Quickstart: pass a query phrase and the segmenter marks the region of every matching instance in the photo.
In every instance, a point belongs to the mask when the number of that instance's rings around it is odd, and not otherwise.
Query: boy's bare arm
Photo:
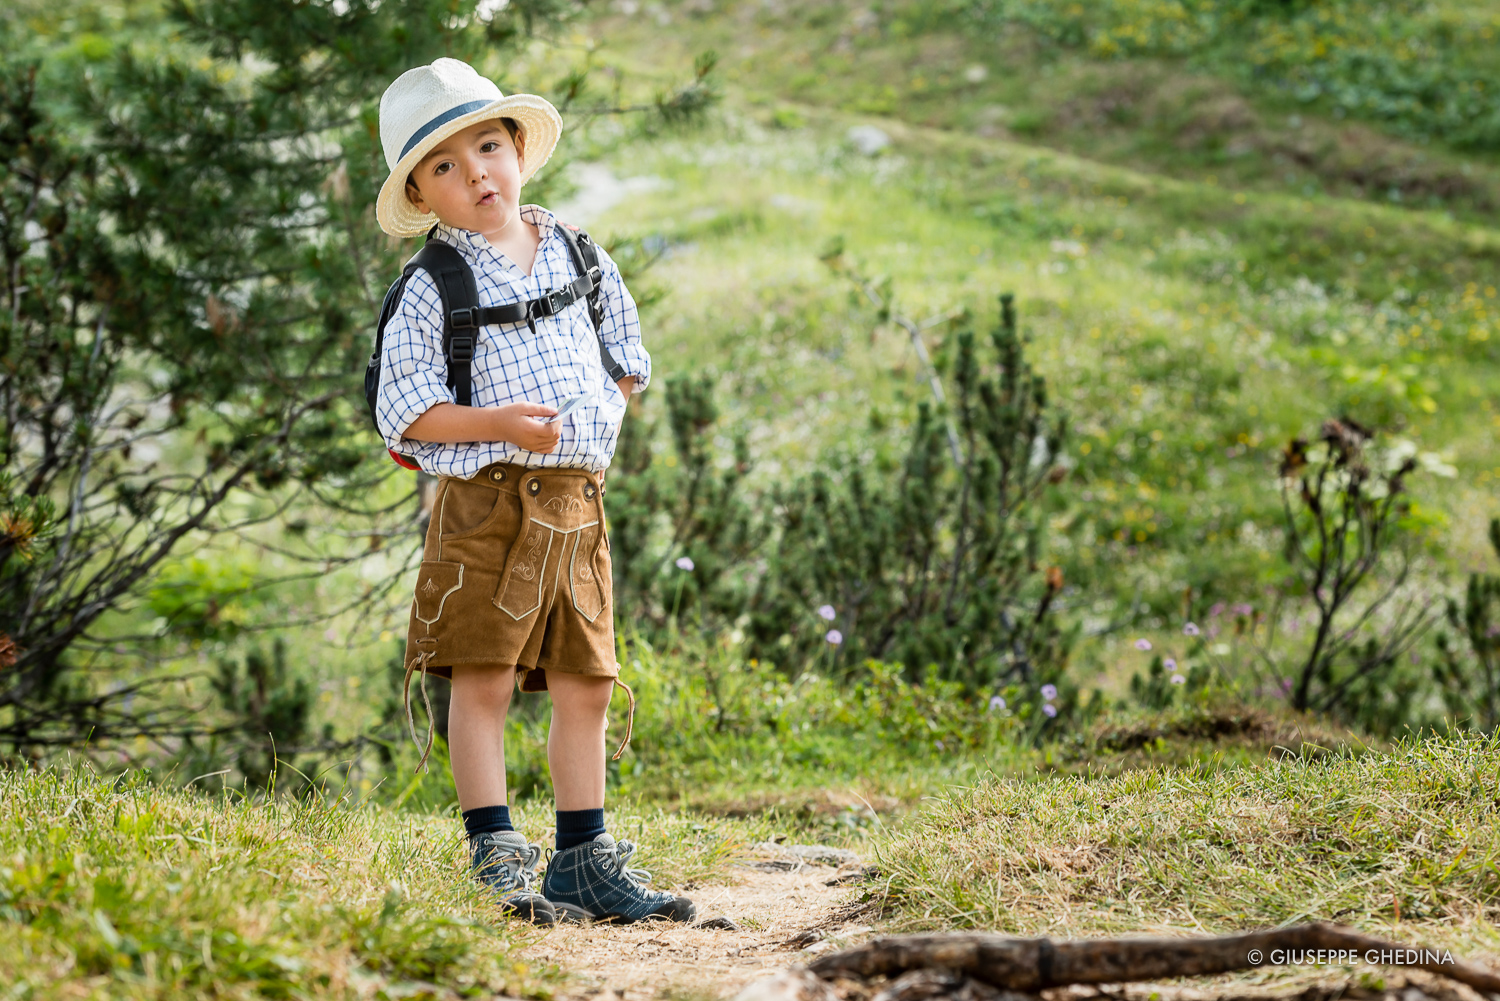
[[[445,402],[433,405],[408,426],[403,436],[415,440],[441,443],[486,442],[502,441],[513,443],[528,451],[543,454],[553,451],[558,444],[561,434],[557,424],[546,424],[537,419],[556,416],[556,408],[523,401],[496,407],[470,407]]]

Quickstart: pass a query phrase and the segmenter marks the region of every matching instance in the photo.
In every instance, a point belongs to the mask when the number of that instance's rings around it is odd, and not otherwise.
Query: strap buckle
[[[552,317],[571,303],[564,301],[565,295],[565,290],[559,289],[550,292],[532,301],[534,311],[533,315],[540,317]]]
[[[475,308],[454,309],[450,314],[450,325],[456,329],[476,329],[480,326],[479,321],[479,310]]]
[[[471,336],[461,336],[455,335],[450,339],[448,361],[465,362],[472,361],[474,356],[475,338]]]

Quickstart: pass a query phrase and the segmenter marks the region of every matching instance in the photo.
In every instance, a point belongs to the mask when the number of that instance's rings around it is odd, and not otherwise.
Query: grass
[[[1186,768],[1147,768],[1108,778],[1069,777],[1041,783],[995,778],[945,794],[878,845],[879,864],[902,923],[920,927],[972,927],[1024,934],[1083,936],[1146,930],[1217,933],[1313,920],[1335,920],[1377,934],[1449,947],[1465,956],[1499,954],[1500,838],[1494,819],[1500,794],[1500,747],[1493,739],[1436,737],[1404,743],[1389,754],[1304,754],[1234,768],[1208,757]]]
[[[1058,0],[991,3],[890,3],[874,9],[834,2],[775,5],[720,2],[708,16],[690,4],[664,5],[670,27],[629,16],[603,19],[611,49],[632,52],[642,32],[651,31],[658,65],[685,64],[692,51],[712,48],[721,56],[721,74],[737,95],[791,126],[808,105],[854,115],[876,115],[958,133],[1018,140],[1160,175],[1302,194],[1313,191],[1482,216],[1496,203],[1500,180],[1492,153],[1446,149],[1444,129],[1429,115],[1425,129],[1393,131],[1377,112],[1361,119],[1357,101],[1341,108],[1321,94],[1292,97],[1283,82],[1302,65],[1321,73],[1350,71],[1340,63],[1352,46],[1337,42],[1316,56],[1318,37],[1293,38],[1275,30],[1282,20],[1270,15],[1250,24],[1251,33],[1273,40],[1269,49],[1237,37],[1246,24],[1213,25],[1184,47],[1137,42],[1110,53],[1083,42],[1086,30],[1115,29],[1131,17],[1171,28],[1184,22],[1173,15],[1185,6],[1209,12],[1225,3],[1069,3]],[[1484,76],[1475,64],[1491,59],[1499,14],[1488,4],[1426,17],[1397,12],[1398,31],[1434,34],[1434,22],[1450,22],[1424,43],[1444,49],[1443,57],[1428,57],[1433,72]],[[1353,15],[1308,4],[1309,20],[1340,20],[1313,30],[1340,34],[1383,57],[1381,42],[1367,37],[1369,7],[1410,8],[1400,3],[1376,3]],[[1418,125],[1421,105],[1395,101],[1387,105]],[[1409,81],[1393,73],[1384,82],[1400,87]],[[1414,49],[1402,56],[1422,60]]]
[[[529,961],[521,953],[540,933],[505,918],[461,868],[462,829],[454,818],[395,811],[334,797],[252,799],[169,789],[140,771],[107,778],[81,766],[0,772],[0,979],[12,998],[125,996],[146,999],[221,997],[490,996],[550,997],[566,980],[566,972]],[[615,834],[639,839],[638,863],[652,870],[660,886],[724,878],[725,866],[749,840],[765,836],[759,827],[718,820],[615,809],[609,818]],[[517,810],[518,829],[541,838],[552,816],[546,803]]]

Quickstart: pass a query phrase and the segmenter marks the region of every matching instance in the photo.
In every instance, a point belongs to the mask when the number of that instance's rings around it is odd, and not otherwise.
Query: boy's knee
[[[614,686],[614,679],[548,672],[548,689],[552,694],[554,705],[561,705],[571,711],[602,716],[607,712]]]
[[[514,669],[487,667],[454,667],[452,682],[452,698],[454,702],[482,707],[491,710],[504,711],[509,707],[514,686]]]

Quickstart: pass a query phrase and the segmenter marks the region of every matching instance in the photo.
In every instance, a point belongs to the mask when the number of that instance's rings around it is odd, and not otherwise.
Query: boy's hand
[[[557,446],[560,439],[560,431],[557,423],[548,424],[536,419],[557,416],[557,409],[548,406],[524,401],[493,408],[496,440],[511,442],[528,451],[540,454],[551,453]]]

